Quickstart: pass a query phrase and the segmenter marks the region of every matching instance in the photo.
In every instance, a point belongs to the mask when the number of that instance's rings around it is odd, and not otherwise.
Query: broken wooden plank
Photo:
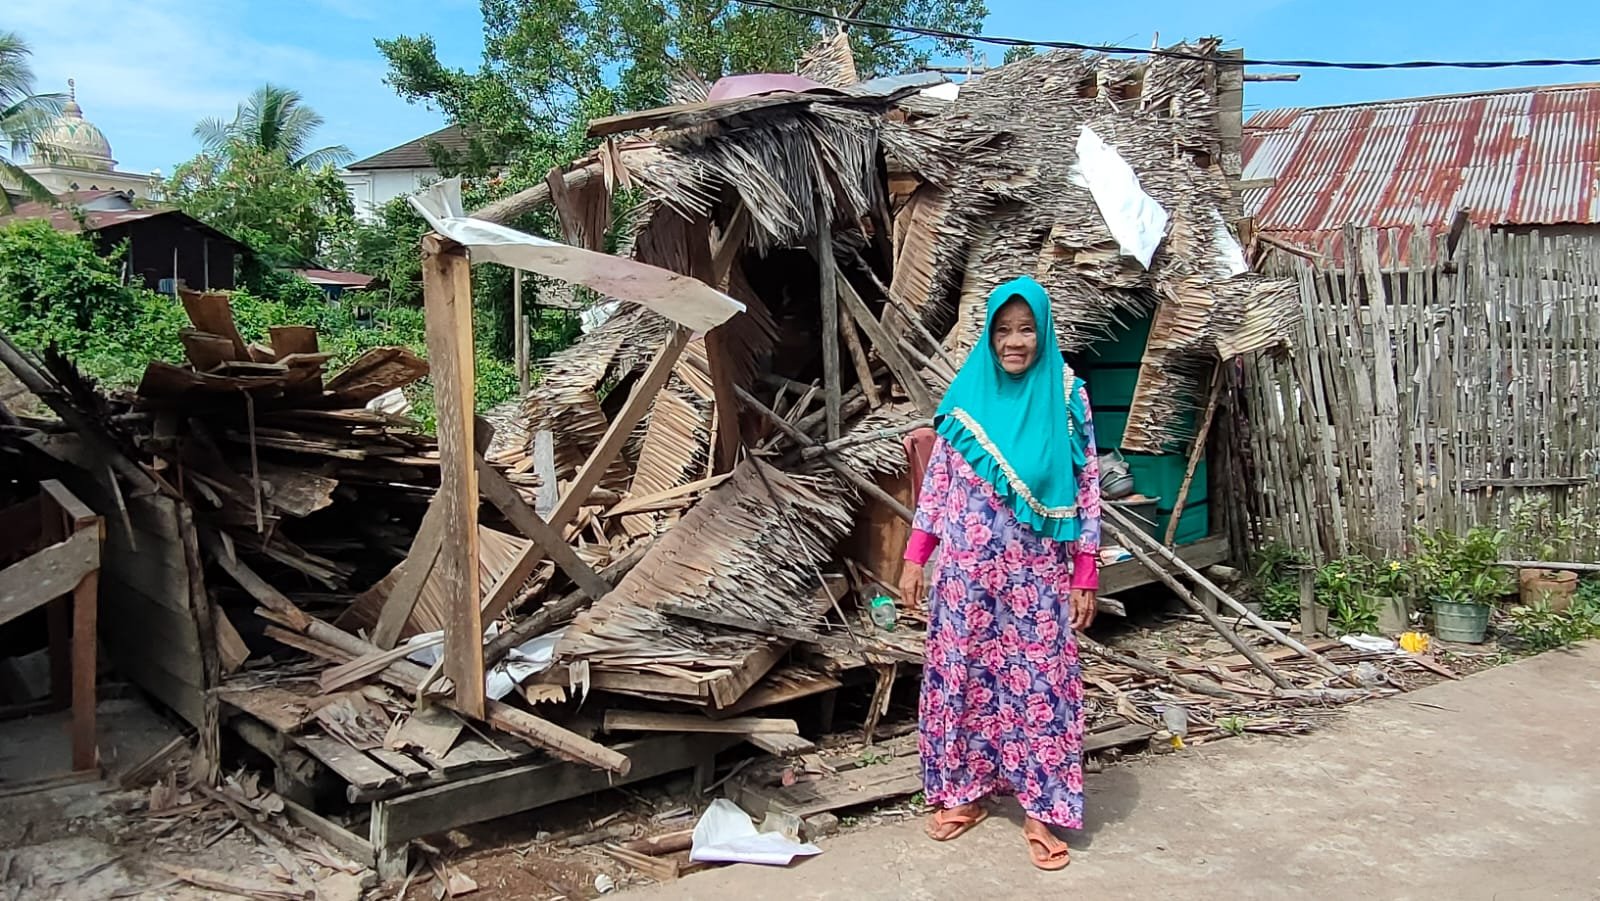
[[[312,620],[299,607],[235,556],[234,549],[209,530],[203,530],[200,536],[208,551],[221,568],[242,588],[258,602],[285,618],[287,625],[297,631],[304,631]]]
[[[638,763],[627,775],[581,768],[559,761],[530,764],[412,792],[373,805],[373,843],[392,846],[468,824],[513,814],[665,774],[694,768],[710,755],[727,746],[729,737],[706,735],[652,737],[620,745],[617,750]]]
[[[240,635],[221,607],[213,603],[212,610],[213,627],[220,662],[224,673],[231,674],[238,671],[249,657],[249,649]]]
[[[223,337],[229,341],[233,349],[231,360],[246,361],[251,359],[247,346],[238,330],[228,294],[219,292],[198,292],[181,288],[178,292],[180,301],[192,324],[200,331]]]
[[[753,732],[745,735],[746,741],[769,754],[780,757],[794,757],[813,752],[817,747],[814,742],[795,734],[763,732]]]
[[[567,759],[581,762],[618,774],[627,774],[632,764],[627,756],[605,747],[554,723],[501,702],[487,701],[482,719],[494,727]],[[309,653],[342,662],[377,651],[373,645],[314,618],[308,632],[309,640],[268,628],[268,635],[282,641],[286,639]],[[418,665],[403,660],[393,663],[379,675],[383,680],[409,694],[416,692],[428,673]],[[467,712],[451,698],[443,698],[442,702],[459,713]]]
[[[426,512],[406,558],[400,566],[400,573],[385,601],[372,634],[373,643],[381,648],[387,649],[395,646],[421,595],[424,586],[437,561],[443,539],[445,510],[436,494]]]
[[[324,671],[319,678],[319,687],[323,693],[332,693],[354,683],[373,676],[387,668],[390,663],[406,658],[411,653],[439,644],[442,640],[441,636],[434,638],[409,642],[398,647],[362,656],[345,664],[341,664]]]
[[[439,502],[443,505],[442,540],[436,565],[445,597],[444,626],[445,638],[444,671],[454,684],[456,704],[472,717],[483,718],[485,702],[478,558],[478,481],[473,433],[474,385],[470,263],[463,248],[434,234],[424,237],[422,265],[427,339],[435,397],[440,465]]]
[[[314,327],[298,325],[269,326],[269,341],[276,358],[281,361],[286,357],[299,354],[315,354],[319,352],[317,331]]]
[[[431,365],[404,347],[389,346],[371,349],[347,367],[327,380],[326,389],[339,397],[341,401],[353,406],[363,406],[375,398],[391,390],[408,385],[429,374]],[[435,354],[430,344],[429,357],[434,358]]]
[[[841,310],[839,325],[857,375],[858,382],[870,407],[875,409],[882,404],[871,366],[852,314],[847,310]]]
[[[426,705],[415,712],[395,731],[388,744],[391,749],[416,748],[433,760],[442,760],[450,753],[465,725],[458,715],[435,705]]]
[[[729,473],[724,473],[647,495],[625,498],[604,512],[604,516],[611,518],[637,513],[654,512],[667,509],[675,509],[685,504],[688,496],[703,491],[710,491],[728,479]]]
[[[202,372],[211,371],[225,362],[232,360],[235,351],[232,341],[223,336],[204,332],[197,329],[186,328],[180,330],[179,335],[186,356],[194,368]]]
[[[799,735],[798,723],[791,719],[777,719],[753,717],[733,717],[716,721],[697,714],[674,714],[610,709],[605,712],[603,724],[604,731],[695,732],[724,734],[783,733]]]
[[[400,784],[403,780],[401,776],[384,766],[364,752],[359,751],[341,742],[320,734],[303,734],[293,737],[296,744],[350,784],[369,790]]]

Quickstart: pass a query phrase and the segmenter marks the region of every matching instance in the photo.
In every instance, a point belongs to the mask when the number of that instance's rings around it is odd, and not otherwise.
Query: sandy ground
[[[1070,837],[1075,861],[1064,873],[1042,874],[1030,866],[1011,806],[954,844],[939,845],[923,837],[920,820],[843,835],[824,844],[825,854],[789,869],[733,866],[627,894],[636,899],[983,899],[1061,897],[1099,898],[1276,899],[1593,899],[1600,898],[1600,756],[1594,740],[1600,720],[1600,644],[1548,654],[1349,711],[1332,726],[1309,737],[1230,741],[1114,768],[1090,778],[1087,829]]]

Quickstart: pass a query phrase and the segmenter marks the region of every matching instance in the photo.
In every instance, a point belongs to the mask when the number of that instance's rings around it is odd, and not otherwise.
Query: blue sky
[[[67,77],[75,77],[85,114],[105,131],[123,170],[167,172],[196,151],[191,126],[203,116],[230,116],[237,101],[265,80],[298,89],[327,120],[321,143],[345,143],[360,157],[419,136],[444,123],[437,112],[404,103],[383,83],[384,65],[372,39],[403,34],[432,34],[446,63],[475,68],[482,50],[481,25],[476,0],[298,0],[294,2],[155,0],[12,0],[0,14],[0,29],[18,30],[33,47],[38,90],[64,89]],[[1163,43],[1215,33],[1254,57],[1355,59],[1570,57],[1600,56],[1600,20],[1590,0],[1544,0],[1510,5],[1479,0],[1224,0],[1218,4],[1172,0],[1071,4],[1053,0],[991,0],[986,32],[1011,36],[1147,46],[1156,32]],[[1297,84],[1250,84],[1245,101],[1249,109],[1327,104],[1534,84],[1600,80],[1600,69],[1557,68],[1540,70],[1380,72],[1307,71]],[[1003,50],[990,47],[989,59],[997,63]]]

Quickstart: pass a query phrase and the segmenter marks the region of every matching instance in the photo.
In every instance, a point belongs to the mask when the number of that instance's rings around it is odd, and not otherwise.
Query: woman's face
[[[1027,303],[1017,297],[1005,303],[998,312],[992,326],[992,346],[1003,370],[1009,374],[1018,375],[1024,372],[1033,364],[1038,352],[1038,337],[1035,319]]]

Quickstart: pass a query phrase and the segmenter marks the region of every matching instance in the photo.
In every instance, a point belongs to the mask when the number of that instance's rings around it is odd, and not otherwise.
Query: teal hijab
[[[1087,417],[1078,380],[1067,366],[1059,346],[1048,296],[1042,286],[1032,278],[1022,277],[998,286],[989,296],[984,331],[943,398],[935,417],[935,429],[1012,509],[1020,522],[1042,537],[1068,542],[1078,537],[1077,474],[1087,462],[1084,428]],[[1033,364],[1021,374],[1006,373],[992,344],[993,325],[1000,308],[1015,297],[1025,301],[1034,315],[1039,347]]]

